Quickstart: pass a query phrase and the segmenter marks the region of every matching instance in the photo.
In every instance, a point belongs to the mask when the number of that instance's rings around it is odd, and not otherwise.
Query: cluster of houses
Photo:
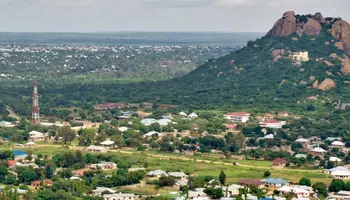
[[[272,114],[268,113],[264,114],[264,116],[260,116],[260,115],[255,117],[259,122],[260,126],[264,128],[268,128],[277,129],[282,128],[285,124],[286,126],[286,121],[279,121],[275,119],[276,116],[281,117],[287,117],[289,116],[288,112],[282,111],[280,112],[278,112],[277,115]],[[247,112],[229,112],[224,115],[224,118],[229,120],[233,122],[234,123],[247,123],[251,118],[251,114]]]

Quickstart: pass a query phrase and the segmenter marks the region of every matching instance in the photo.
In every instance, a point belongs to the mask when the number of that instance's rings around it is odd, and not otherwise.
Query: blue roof
[[[289,181],[281,178],[268,178],[264,180],[265,183],[270,184],[284,184],[289,183]]]

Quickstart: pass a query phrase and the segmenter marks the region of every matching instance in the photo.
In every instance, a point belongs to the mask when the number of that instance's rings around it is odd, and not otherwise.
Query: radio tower
[[[34,84],[33,99],[32,116],[32,121],[34,124],[38,124],[40,123],[39,110],[38,97],[37,82],[38,81],[34,80]]]

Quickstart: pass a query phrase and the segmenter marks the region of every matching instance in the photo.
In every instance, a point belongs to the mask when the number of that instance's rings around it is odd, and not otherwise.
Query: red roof
[[[238,183],[244,185],[255,185],[257,186],[262,185],[265,183],[259,180],[253,179],[240,179]]]
[[[73,171],[72,170],[72,174],[78,176],[84,176],[84,172],[89,170],[87,169],[82,169]]]
[[[270,119],[272,120],[268,120],[263,123],[278,123],[280,122],[274,119]]]
[[[286,160],[279,158],[277,158],[271,161],[273,162],[271,163],[276,164],[285,164],[288,162]]]
[[[228,129],[235,129],[237,126],[237,124],[225,124],[225,127]]]
[[[9,163],[7,164],[11,166],[17,163],[17,161],[15,160],[8,160],[7,162]]]
[[[41,183],[41,181],[39,180],[35,181],[34,181],[30,184],[33,185],[40,185]]]
[[[48,179],[49,180],[45,180],[43,181],[44,185],[51,185],[55,183],[53,181]],[[38,181],[34,181],[30,184],[34,186],[39,186],[41,184],[41,180],[36,180]]]
[[[224,115],[229,116],[249,116],[250,114],[251,113],[243,112],[230,112]]]

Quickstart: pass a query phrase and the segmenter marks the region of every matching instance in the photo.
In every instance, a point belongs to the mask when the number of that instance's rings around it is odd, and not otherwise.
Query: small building
[[[103,141],[103,142],[99,144],[102,146],[108,148],[112,148],[114,146],[115,142],[110,140],[105,140],[107,141]]]
[[[165,171],[159,170],[156,170],[148,172],[145,176],[148,177],[154,177],[159,178],[163,176],[169,176]]]
[[[310,141],[308,139],[302,138],[298,138],[298,139],[294,141],[297,143],[299,143],[304,145],[309,143]]]
[[[181,111],[181,112],[177,114],[182,117],[187,117],[188,116],[185,112]]]
[[[322,156],[323,158],[323,156],[326,151],[325,149],[324,151],[324,149],[320,147],[316,147],[311,150],[311,154],[314,156]]]
[[[290,193],[292,193],[296,194],[298,198],[303,197],[301,198],[306,198],[310,197],[313,192],[312,187],[296,185],[294,186],[284,186],[276,190],[278,191],[283,195]]]
[[[115,193],[113,194],[104,194],[103,196],[103,200],[134,200],[139,199],[137,195],[133,194],[123,193]]]
[[[176,178],[177,179],[181,179],[189,177],[185,174],[186,173],[181,172],[169,172],[168,175]]]
[[[303,52],[304,51],[301,51],[297,52],[291,52],[289,56],[289,59],[296,62],[305,62],[309,61],[308,51],[307,53],[307,51]]]
[[[164,135],[160,133],[155,131],[150,131],[152,132],[149,132],[143,135],[144,138],[149,137],[153,137],[151,136],[155,135],[159,137],[161,137]]]
[[[45,139],[45,135],[43,133],[36,131],[33,131],[29,132],[29,140],[33,142],[40,141],[46,140]]]
[[[266,186],[273,187],[280,187],[284,186],[289,185],[289,181],[281,178],[268,178],[262,181],[264,182]]]
[[[264,182],[260,180],[252,179],[240,179],[238,183],[239,184],[243,186],[249,186],[247,187],[252,186],[262,187],[264,186]]]
[[[7,162],[9,166],[10,167],[14,166],[18,161],[16,160],[8,160]]]
[[[250,117],[250,113],[244,112],[229,112],[231,113],[226,113],[224,116],[224,118],[232,121],[233,122],[246,123],[248,121]]]
[[[127,127],[122,126],[124,127],[120,127],[117,129],[121,132],[125,132],[128,131],[129,128]]]
[[[261,122],[265,121],[264,117],[263,117],[259,115],[260,116],[256,116],[256,119],[260,122]]]
[[[84,176],[84,172],[89,171],[89,169],[79,169],[81,170],[76,170],[72,171],[73,176],[79,177],[83,177]]]
[[[144,171],[146,170],[146,168],[130,168],[129,167],[128,172]]]
[[[333,148],[337,148],[341,149],[345,147],[345,144],[343,142],[339,141],[334,141],[331,143],[331,147]]]
[[[342,190],[340,191],[335,194],[331,194],[328,198],[329,199],[342,200],[346,200],[350,199],[350,191],[344,191]]]
[[[189,114],[188,117],[188,118],[193,119],[198,118],[198,115],[197,114],[193,112],[194,113]]]
[[[144,118],[146,119],[142,119],[140,122],[145,126],[149,126],[158,122],[156,119],[150,118]]]
[[[222,192],[223,191],[225,197],[229,197],[238,195],[239,193],[239,189],[243,188],[243,186],[237,184],[233,184],[227,187],[225,186],[220,186],[218,185],[214,187],[217,188],[222,188]]]
[[[271,164],[272,162],[272,167],[277,168],[284,168],[287,162],[286,160],[279,158],[275,158],[277,159],[272,160]]]
[[[29,148],[34,147],[35,143],[31,141],[31,142],[26,143],[25,146],[27,148]]]
[[[335,157],[331,157],[330,156],[329,161],[334,162],[339,162],[337,163],[342,162],[342,159]]]
[[[307,156],[306,154],[297,154],[296,153],[295,158],[305,158],[306,160]]]
[[[116,192],[116,191],[112,189],[105,187],[97,187],[96,189],[92,190],[92,194],[95,196],[100,196],[103,194],[101,193],[107,192],[111,194],[117,193]]]
[[[270,120],[274,119],[274,115],[270,113],[265,113],[264,116],[264,120]]]
[[[15,125],[10,122],[5,121],[1,121],[0,123],[0,127],[14,127]]]
[[[281,128],[285,125],[286,125],[286,121],[280,121],[273,119],[268,120],[263,122],[260,122],[260,126],[264,128],[280,129]]]
[[[274,135],[273,134],[269,134],[267,135],[266,135],[262,138],[265,139],[274,139]]]
[[[288,117],[289,115],[290,114],[286,111],[280,111],[280,113],[279,111],[277,115],[280,117]]]
[[[116,170],[117,168],[117,164],[116,164],[112,162],[101,162],[97,164],[92,164],[88,167],[92,170]]]
[[[50,187],[55,183],[51,180],[46,180],[40,181],[42,180],[36,180],[38,181],[33,181],[31,184],[31,186],[36,188],[37,187],[38,187],[42,184],[44,186]]]
[[[103,153],[101,152],[106,152],[106,148],[102,146],[99,146],[91,145],[85,149],[90,152],[98,152]]]

